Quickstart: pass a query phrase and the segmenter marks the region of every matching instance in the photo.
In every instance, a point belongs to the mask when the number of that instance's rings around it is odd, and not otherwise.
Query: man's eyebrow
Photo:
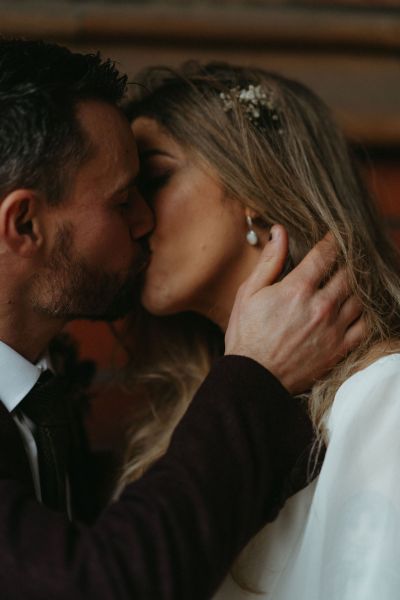
[[[116,189],[111,193],[111,197],[113,197],[126,191],[133,187],[135,187],[137,184],[138,175],[134,175],[136,176],[132,177],[127,181],[123,183],[116,187]]]

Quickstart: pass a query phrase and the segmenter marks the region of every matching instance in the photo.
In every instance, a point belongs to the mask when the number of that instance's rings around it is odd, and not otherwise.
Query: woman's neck
[[[239,261],[235,264],[229,265],[223,277],[219,276],[218,280],[211,284],[208,289],[207,294],[201,298],[201,303],[195,310],[213,322],[224,332],[226,331],[236,296],[240,286],[250,275],[258,262],[261,249],[256,248],[249,252]]]

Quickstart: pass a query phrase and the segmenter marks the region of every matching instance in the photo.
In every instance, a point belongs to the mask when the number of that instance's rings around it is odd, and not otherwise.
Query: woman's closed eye
[[[140,175],[138,179],[138,187],[141,194],[145,197],[154,195],[155,193],[167,183],[171,175],[171,171],[166,171],[158,173],[145,172]]]

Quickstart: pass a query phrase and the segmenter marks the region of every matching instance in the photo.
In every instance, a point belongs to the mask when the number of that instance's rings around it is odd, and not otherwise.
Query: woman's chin
[[[161,291],[158,292],[150,291],[145,286],[142,290],[141,297],[141,303],[144,308],[151,314],[157,316],[166,316],[174,313],[174,312],[169,302],[165,301],[165,300]]]
[[[176,315],[176,314],[193,310],[186,298],[182,298],[181,296],[172,298],[170,294],[167,293],[167,290],[161,289],[152,289],[145,285],[143,286],[140,299],[142,305],[146,311],[155,316],[165,316]]]

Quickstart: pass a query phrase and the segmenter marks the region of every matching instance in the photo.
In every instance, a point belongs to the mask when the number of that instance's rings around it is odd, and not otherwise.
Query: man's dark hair
[[[84,160],[88,152],[88,143],[76,117],[76,104],[83,100],[100,100],[116,106],[125,94],[127,81],[126,76],[120,74],[111,60],[102,60],[99,54],[84,54],[74,53],[64,47],[41,41],[10,40],[0,39],[0,198],[14,189],[24,187],[43,191],[49,204],[55,204],[62,199],[66,181],[70,179],[71,170]]]

